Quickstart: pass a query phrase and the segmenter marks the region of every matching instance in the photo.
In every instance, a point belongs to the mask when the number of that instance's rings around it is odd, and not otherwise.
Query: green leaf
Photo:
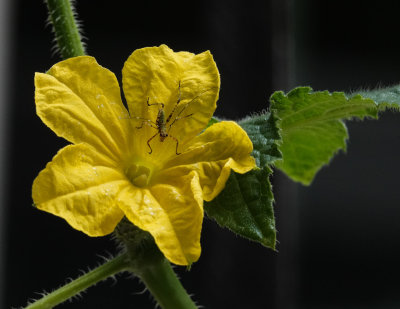
[[[275,221],[273,207],[274,200],[269,179],[271,170],[266,166],[261,169],[257,169],[242,175],[232,172],[227,182],[224,190],[213,200],[205,203],[205,210],[208,216],[216,221],[221,226],[229,229],[239,235],[246,238],[260,243],[270,248],[275,249],[276,236]]]
[[[253,152],[252,154],[256,160],[257,166],[263,167],[276,161],[282,158],[282,155],[278,147],[277,141],[278,143],[281,138],[277,124],[277,120],[272,113],[266,112],[259,115],[254,115],[239,122],[239,124],[247,133],[253,144]]]
[[[351,98],[347,98],[344,93],[338,92],[329,93],[328,91],[314,92],[308,87],[299,87],[291,91],[286,95],[282,92],[275,92],[271,97],[271,109],[279,119],[278,124],[281,130],[282,142],[279,148],[283,156],[283,160],[276,162],[276,166],[294,180],[306,185],[310,184],[318,170],[324,165],[341,149],[345,150],[348,136],[347,129],[342,120],[356,118],[372,117],[377,119],[377,111],[376,104],[370,99],[364,99],[360,95],[356,95]]]

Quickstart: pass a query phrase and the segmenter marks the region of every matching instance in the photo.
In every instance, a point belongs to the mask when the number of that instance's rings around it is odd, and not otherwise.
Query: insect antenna
[[[187,103],[185,103],[182,109],[177,115],[178,118],[188,106],[194,101],[200,97],[204,94],[214,89],[218,89],[218,87],[213,87],[211,88],[210,88],[200,93],[193,98]]]
[[[204,94],[214,89],[218,89],[218,87],[212,87],[200,93],[190,100],[189,102],[184,104],[183,107],[178,113],[173,121],[168,126],[168,133],[174,123],[178,120],[182,119],[187,118],[193,115],[194,113],[188,115],[182,116],[184,117],[179,117],[186,109],[191,103],[200,97]],[[168,123],[171,119],[173,113],[178,105],[176,105],[168,117],[166,122],[168,125]],[[180,99],[180,95],[179,93],[179,97]]]
[[[170,114],[168,116],[166,122],[167,123],[169,122],[172,116],[179,104],[181,100],[181,81],[179,81],[178,88],[178,98],[176,103]]]

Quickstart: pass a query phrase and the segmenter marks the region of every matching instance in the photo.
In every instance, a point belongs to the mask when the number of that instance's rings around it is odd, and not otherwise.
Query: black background
[[[387,113],[378,121],[348,123],[350,138],[347,154],[340,153],[330,165],[319,173],[311,187],[296,186],[278,172],[273,179],[277,193],[278,253],[241,239],[206,218],[202,235],[203,254],[190,272],[177,268],[184,285],[198,303],[207,308],[395,308],[400,307],[399,282],[400,241],[398,180],[400,145],[400,116]],[[310,85],[316,90],[347,91],[397,83],[400,70],[400,54],[398,14],[400,7],[398,1],[337,1],[298,0],[287,15],[284,11],[286,1],[146,1],[77,1],[77,10],[82,21],[89,54],[96,57],[99,63],[115,72],[118,78],[124,62],[134,49],[165,43],[175,50],[185,50],[197,53],[208,49],[212,52],[220,71],[222,84],[217,115],[233,119],[267,108],[269,95],[276,89],[288,90],[295,85]],[[33,208],[30,193],[32,181],[45,165],[66,142],[56,137],[36,116],[33,98],[33,73],[48,70],[59,58],[50,51],[53,45],[50,27],[45,28],[46,10],[42,1],[19,1],[15,5],[12,86],[11,90],[9,144],[5,149],[9,158],[8,162],[5,240],[5,308],[23,306],[29,297],[38,297],[35,293],[54,288],[100,261],[98,256],[116,252],[114,244],[108,237],[91,238],[69,227],[63,220]],[[153,303],[141,284],[123,274],[114,285],[111,279],[88,290],[81,299],[61,305],[60,308],[154,308]]]

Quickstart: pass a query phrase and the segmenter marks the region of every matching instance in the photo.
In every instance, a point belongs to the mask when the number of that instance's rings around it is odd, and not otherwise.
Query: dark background
[[[400,215],[398,185],[400,142],[400,115],[386,113],[377,121],[348,123],[350,139],[347,155],[340,154],[320,172],[310,188],[296,185],[278,172],[274,176],[279,253],[239,238],[206,218],[202,235],[203,254],[189,273],[184,268],[177,268],[184,285],[198,303],[207,308],[399,308]],[[112,70],[119,77],[124,62],[135,48],[165,44],[177,51],[185,50],[197,53],[209,49],[213,54],[220,71],[222,84],[217,116],[236,119],[268,107],[268,98],[274,89],[288,90],[297,85],[310,85],[316,90],[347,91],[397,83],[400,70],[400,52],[398,14],[400,7],[399,1],[337,1],[298,0],[294,2],[274,0],[264,1],[125,1],[77,1],[77,10],[82,21],[89,54],[95,56],[100,64]],[[36,293],[54,288],[101,261],[100,255],[117,252],[110,238],[91,238],[69,227],[63,220],[33,208],[30,192],[33,179],[65,142],[48,129],[35,114],[33,95],[33,73],[48,70],[59,58],[50,51],[53,46],[50,28],[45,26],[46,10],[42,1],[15,1],[11,29],[15,39],[9,46],[12,50],[12,65],[9,107],[9,144],[1,150],[7,154],[7,193],[3,207],[6,207],[2,242],[5,272],[3,276],[4,308],[23,306],[30,297],[38,298]],[[61,305],[60,308],[153,308],[154,304],[139,282],[122,274],[115,284],[110,280],[89,289],[81,299]]]

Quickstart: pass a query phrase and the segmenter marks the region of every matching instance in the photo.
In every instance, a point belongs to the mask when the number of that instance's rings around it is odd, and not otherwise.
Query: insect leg
[[[178,139],[170,135],[167,136],[169,137],[176,141],[176,155],[180,155],[182,153],[178,153],[178,147],[179,143]]]
[[[150,154],[152,153],[152,149],[150,145],[150,141],[158,135],[159,135],[159,132],[158,132],[150,138],[147,142],[147,144],[150,149],[149,155]]]

